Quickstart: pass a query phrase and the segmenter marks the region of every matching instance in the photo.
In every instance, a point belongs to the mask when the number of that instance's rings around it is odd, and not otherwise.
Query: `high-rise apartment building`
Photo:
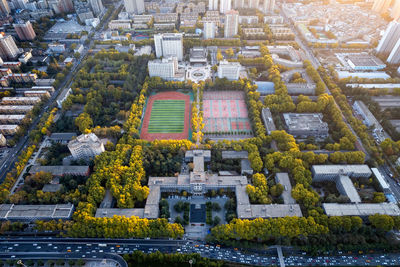
[[[220,0],[220,13],[223,13],[224,14],[230,10],[231,10],[231,0]]]
[[[245,6],[245,1],[243,0],[233,0],[233,6],[235,9],[244,8]]]
[[[241,67],[240,63],[236,62],[229,62],[225,60],[221,61],[220,62],[218,68],[218,76],[220,79],[225,78],[226,78],[229,80],[238,80],[239,78],[240,71]]]
[[[392,0],[374,0],[373,7],[372,5],[372,10],[379,13],[384,13],[388,11]]]
[[[17,47],[13,38],[11,35],[5,36],[1,34],[0,35],[0,57],[3,59],[8,58],[6,59],[12,60],[17,58],[20,52],[19,51],[18,47]]]
[[[26,21],[26,22],[15,23],[14,26],[14,28],[20,40],[25,41],[25,40],[29,40],[30,41],[35,39],[36,35],[34,30],[30,21]]]
[[[89,3],[93,13],[96,16],[98,16],[103,12],[104,8],[102,1],[103,0],[89,0]]]
[[[233,37],[238,34],[239,16],[239,12],[234,10],[231,10],[227,12],[225,16],[224,35],[225,38],[229,38]]]
[[[388,26],[376,49],[377,53],[384,54],[390,54],[400,37],[400,23],[395,21],[392,21]]]
[[[203,24],[203,38],[206,39],[211,39],[215,38],[216,26],[216,24],[214,22],[210,21],[205,21]]]
[[[145,10],[144,4],[144,0],[124,0],[124,4],[125,6],[126,12],[130,13],[139,14],[143,14]]]
[[[399,64],[400,62],[400,39],[399,39],[392,50],[387,59],[387,63],[388,62],[392,64]]]
[[[8,3],[7,0],[0,0],[0,13],[3,15],[9,15],[11,11]]]
[[[89,133],[91,134],[83,134],[70,141],[68,144],[68,147],[74,159],[86,159],[93,158],[98,155],[105,151],[103,143],[99,140],[99,138],[93,133]]]
[[[265,14],[272,13],[274,12],[275,8],[275,0],[264,0],[263,7],[263,11]]]
[[[256,8],[256,10],[259,6],[259,0],[249,0],[248,3],[248,8]]]
[[[400,17],[400,0],[395,0],[394,4],[391,11],[391,17],[395,20],[399,21]]]
[[[218,10],[218,1],[220,0],[209,0],[208,10]]]
[[[154,39],[156,55],[158,58],[163,57],[175,57],[180,61],[184,60],[183,59],[183,37],[182,33],[165,33],[161,34],[158,34],[154,35]]]

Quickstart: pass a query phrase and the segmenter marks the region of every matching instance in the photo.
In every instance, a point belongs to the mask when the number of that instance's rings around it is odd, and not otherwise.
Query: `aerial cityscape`
[[[400,266],[400,0],[42,0],[0,0],[0,266],[42,267],[213,266]]]

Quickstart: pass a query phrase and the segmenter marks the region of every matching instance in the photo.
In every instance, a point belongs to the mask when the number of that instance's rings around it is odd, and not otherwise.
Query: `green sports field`
[[[185,105],[185,100],[155,100],[152,106],[151,113],[150,121],[149,122],[148,133],[182,133],[184,129]]]

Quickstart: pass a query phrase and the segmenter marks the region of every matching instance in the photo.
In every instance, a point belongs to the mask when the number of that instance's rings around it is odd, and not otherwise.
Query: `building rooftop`
[[[377,214],[383,214],[393,216],[400,216],[400,210],[397,204],[391,203],[359,203],[349,204],[327,203],[323,203],[322,205],[325,211],[328,216],[367,216]]]
[[[229,150],[225,151],[222,151],[222,159],[248,159],[248,152],[244,150],[242,151],[238,151]]]
[[[69,141],[73,138],[77,136],[76,133],[52,133],[49,138],[49,140],[54,141]]]
[[[370,168],[366,165],[313,165],[312,168],[312,172],[315,174],[325,174],[344,175],[348,175],[352,177],[356,177],[356,175],[360,173],[372,175]]]
[[[135,216],[143,218],[144,213],[144,209],[142,208],[122,209],[124,208],[98,208],[96,211],[95,217],[104,217],[111,218],[114,216],[119,216],[130,217]]]
[[[390,188],[389,184],[386,182],[385,178],[384,178],[379,170],[380,169],[375,168],[371,168],[371,170],[377,179],[379,183],[383,190],[389,190]]]
[[[282,195],[282,199],[283,197],[284,204],[296,204],[296,202],[293,198],[291,194],[292,188],[288,174],[289,173],[276,173],[275,178],[276,183],[283,185],[284,189]]]
[[[274,123],[272,115],[269,108],[263,108],[262,111],[262,118],[266,129],[268,134],[272,133],[271,132],[276,130],[276,127]]]
[[[319,131],[324,130],[328,131],[328,124],[322,120],[323,117],[321,113],[284,113],[283,115],[285,122],[286,126],[288,127],[289,131],[310,131],[317,130]]]
[[[62,185],[60,184],[46,184],[42,189],[43,192],[58,192],[62,187]]]
[[[362,202],[360,197],[350,178],[348,176],[344,175],[340,175],[336,181],[337,187],[339,187],[341,192],[341,194],[345,195],[349,198],[350,202],[357,203],[358,203]]]
[[[40,172],[46,172],[50,173],[54,176],[73,175],[88,175],[89,173],[89,166],[41,166],[35,165],[30,168],[29,172],[30,174],[34,174]]]
[[[5,220],[21,220],[26,221],[50,219],[69,219],[71,216],[74,208],[74,204],[68,204],[46,205],[22,205],[6,204],[2,204],[0,207],[0,219]]]
[[[285,216],[294,217],[292,216],[302,217],[302,213],[299,204],[293,204],[289,205],[285,204],[270,204],[268,205],[238,205],[237,211],[238,213],[238,218],[241,219],[267,218],[287,217]]]

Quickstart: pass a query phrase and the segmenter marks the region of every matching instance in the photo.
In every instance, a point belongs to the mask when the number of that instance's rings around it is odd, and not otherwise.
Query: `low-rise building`
[[[0,134],[4,135],[5,136],[13,135],[16,134],[19,129],[19,126],[17,125],[0,125]]]
[[[283,115],[286,127],[289,133],[297,137],[304,138],[308,137],[313,136],[317,138],[325,138],[329,136],[329,131],[328,124],[322,120],[324,116],[320,113],[284,113]]]
[[[108,28],[112,30],[125,29],[130,29],[131,27],[131,20],[111,20],[108,25]]]
[[[340,175],[345,175],[350,177],[361,178],[369,178],[372,173],[368,165],[313,165],[311,169],[313,176],[313,181],[320,181],[329,180],[333,181]]]
[[[3,97],[2,101],[0,103],[2,105],[34,105],[40,102],[42,100],[38,97]]]
[[[48,138],[48,139],[50,142],[62,144],[66,145],[70,141],[77,136],[76,133],[52,133]]]
[[[56,101],[58,108],[62,108],[62,104],[68,97],[72,92],[72,89],[70,88],[68,89],[64,89],[61,93],[57,98]]]
[[[73,204],[42,205],[26,205],[4,204],[0,204],[0,220],[21,221],[25,221],[27,222],[39,220],[57,220],[59,219],[66,220],[71,218],[74,208]]]
[[[265,34],[264,29],[262,28],[242,28],[242,31],[245,36],[264,36]]]
[[[176,13],[156,13],[158,14],[154,14],[154,19],[155,23],[176,23],[178,19],[178,14]]]
[[[263,108],[262,111],[262,117],[267,134],[270,135],[272,132],[273,131],[277,130],[276,129],[273,119],[272,115],[269,108]]]
[[[207,49],[203,47],[194,47],[190,49],[190,63],[193,64],[207,64]]]
[[[323,203],[322,205],[326,215],[331,216],[355,216],[366,217],[372,215],[379,214],[393,216],[400,216],[400,209],[396,203],[355,203],[349,204],[327,203]]]
[[[258,16],[239,16],[239,24],[258,24]]]
[[[153,15],[133,15],[133,22],[136,24],[146,24],[150,22],[153,18]]]
[[[64,53],[65,51],[65,44],[55,43],[52,43],[48,44],[48,50],[53,53]]]
[[[272,33],[274,38],[278,39],[282,39],[286,40],[295,38],[294,37],[294,34],[291,28],[286,26],[280,25],[270,25],[270,29]]]
[[[25,91],[24,94],[25,97],[45,97],[49,98],[50,96],[49,92],[44,90],[28,90],[30,91]]]
[[[29,173],[30,174],[35,174],[41,172],[50,173],[54,176],[56,176],[61,177],[66,175],[79,176],[87,176],[91,173],[90,172],[89,166],[41,166],[35,165],[30,168]]]

